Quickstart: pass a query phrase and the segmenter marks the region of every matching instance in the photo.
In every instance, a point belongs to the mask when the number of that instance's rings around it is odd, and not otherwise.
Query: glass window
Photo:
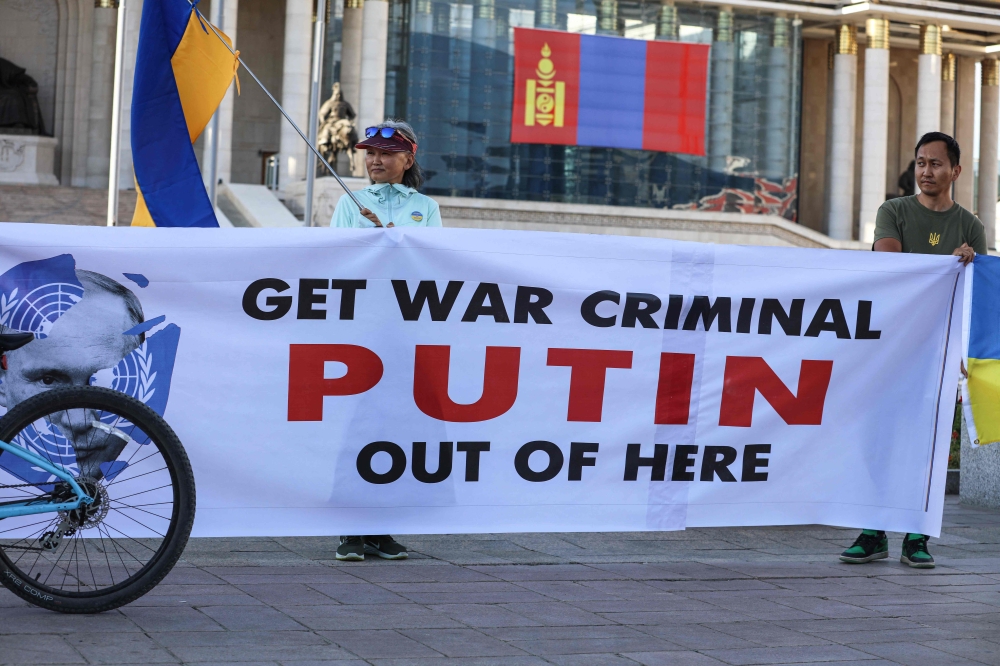
[[[599,10],[617,16],[618,34],[632,39],[656,39],[660,3],[594,0],[476,0],[473,4],[420,0],[391,0],[386,101],[386,115],[409,120],[420,138],[419,159],[427,177],[425,191],[431,195],[461,196],[778,214],[794,221],[796,214],[801,39],[799,22],[763,14],[735,14],[731,42],[715,42],[718,8],[688,6],[678,7],[678,41],[713,44],[707,105],[707,155],[703,157],[636,150],[509,143],[513,95],[513,27],[535,27],[593,34],[609,22],[599,22]]]

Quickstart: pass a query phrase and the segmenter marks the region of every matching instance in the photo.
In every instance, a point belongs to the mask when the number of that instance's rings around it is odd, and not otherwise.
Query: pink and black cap
[[[356,148],[366,148],[370,147],[389,152],[409,152],[415,155],[417,148],[417,144],[411,141],[394,127],[370,127],[365,130],[366,139],[356,144]]]

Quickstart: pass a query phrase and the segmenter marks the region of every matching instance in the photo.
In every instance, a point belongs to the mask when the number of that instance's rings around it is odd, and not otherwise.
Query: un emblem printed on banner
[[[112,368],[100,371],[93,376],[92,385],[105,387],[125,393],[144,403],[163,417],[168,400],[171,380],[181,329],[174,324],[169,324],[149,338]],[[144,444],[149,440],[143,435],[142,440],[136,439],[137,443]]]
[[[166,410],[180,330],[175,324],[166,324],[163,315],[146,320],[137,294],[109,276],[77,269],[73,255],[66,254],[42,260],[18,264],[0,276],[0,325],[8,329],[33,333],[41,341],[8,353],[12,369],[2,371],[2,388],[8,410],[38,390],[29,387],[31,380],[16,369],[20,363],[43,365],[47,370],[66,377],[90,376],[89,384],[120,391],[144,403],[162,416]],[[79,461],[73,442],[88,434],[49,420],[40,420],[22,431],[14,443],[79,475],[82,465],[96,472],[93,451]],[[0,468],[24,481],[42,487],[54,480],[51,474],[9,454],[0,455]],[[150,441],[146,433],[112,415],[101,415],[99,420],[130,436],[140,446]],[[99,462],[100,474],[110,480],[128,466],[123,461]],[[142,288],[150,282],[136,272],[123,275]],[[58,326],[53,326],[74,307],[87,308]],[[125,312],[134,325],[122,332],[121,315]],[[123,351],[124,355],[111,367],[100,366]],[[87,290],[94,290],[92,299],[86,299]]]
[[[75,261],[71,255],[60,255],[50,259],[20,264],[0,276],[0,324],[17,331],[34,333],[37,338],[45,338],[56,321],[83,297],[84,289],[75,272]]]
[[[79,476],[80,472],[72,444],[63,434],[57,425],[47,420],[39,420],[23,429],[11,443],[22,447],[38,456],[47,459],[71,472],[75,476]],[[55,476],[46,471],[34,466],[23,459],[5,454],[0,459],[0,466],[4,469],[25,482],[43,486],[57,480]]]

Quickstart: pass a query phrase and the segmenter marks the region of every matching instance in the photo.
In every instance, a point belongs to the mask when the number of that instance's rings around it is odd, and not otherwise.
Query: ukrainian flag
[[[207,125],[234,78],[238,65],[237,58],[218,37],[196,8],[197,3],[186,0],[145,0],[142,13],[133,91],[131,139],[138,198],[132,226],[183,227],[218,227],[218,221],[206,191],[192,145]]]
[[[971,268],[971,290],[967,290],[965,302],[966,356],[967,379],[963,384],[963,405],[971,440],[976,445],[1000,442],[1000,257],[977,255]]]

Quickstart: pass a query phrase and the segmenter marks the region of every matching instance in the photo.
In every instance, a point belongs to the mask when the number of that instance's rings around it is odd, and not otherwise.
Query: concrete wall
[[[244,73],[241,77],[242,93],[234,100],[232,147],[232,183],[261,184],[262,160],[259,151],[278,151],[280,143],[280,123],[284,122],[279,112],[251,78]],[[277,99],[281,97],[285,16],[285,0],[240,0],[237,27],[238,41],[242,59],[255,73]]]
[[[47,134],[52,135],[54,126],[56,90],[56,69],[58,42],[58,8],[55,0],[0,0],[0,56],[26,69],[28,75],[35,79],[39,86],[38,98]]]

